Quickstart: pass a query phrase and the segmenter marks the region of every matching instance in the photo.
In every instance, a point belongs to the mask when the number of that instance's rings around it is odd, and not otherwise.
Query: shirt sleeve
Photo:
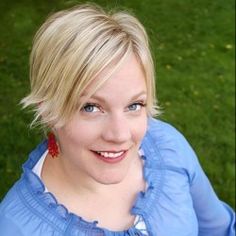
[[[182,134],[171,125],[161,121],[153,119],[149,119],[149,131],[154,143],[161,155],[166,168],[177,170],[185,175],[186,175],[186,183],[188,186],[188,190],[190,194],[191,201],[198,223],[198,236],[235,236],[235,213],[232,208],[225,203],[220,201],[213,189],[212,186],[202,168],[194,151],[191,146]],[[179,184],[177,179],[176,184],[177,186]],[[186,189],[182,190],[186,192]]]
[[[194,166],[190,186],[190,190],[192,197],[193,201],[193,205],[196,213],[199,224],[199,236],[235,236],[235,212],[225,203],[219,200],[212,187],[207,177],[201,167],[196,157],[194,152],[192,150],[193,160]]]

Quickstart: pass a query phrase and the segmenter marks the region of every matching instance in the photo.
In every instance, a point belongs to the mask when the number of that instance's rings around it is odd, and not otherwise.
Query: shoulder
[[[19,205],[20,199],[18,194],[17,191],[19,181],[17,181],[11,188],[7,193],[0,204],[0,215],[2,218],[3,213],[11,211],[14,207],[18,207]],[[1,217],[0,219],[1,221]]]
[[[1,235],[4,236],[13,236],[17,235],[18,236],[22,236],[24,235],[21,231],[20,227],[17,224],[17,222],[15,222],[7,215],[0,213],[0,223]]]
[[[56,227],[49,223],[46,219],[46,209],[39,203],[40,199],[34,199],[32,192],[23,176],[21,179],[15,183],[13,187],[9,191],[4,198],[0,204],[0,226],[1,236],[20,236],[33,235],[37,236],[41,235],[42,230],[44,231],[44,235],[52,235],[52,231],[59,232]],[[41,215],[44,214],[44,217]]]
[[[148,129],[146,135],[144,139],[144,145],[148,146],[148,150],[154,150],[158,158],[162,159],[162,162],[165,167],[174,168],[178,168],[186,171],[193,174],[195,167],[198,162],[196,155],[191,146],[181,132],[179,132],[176,128],[169,124],[160,120],[155,119],[151,117],[148,122]]]
[[[20,235],[18,236],[24,235],[21,231],[21,227],[17,224],[19,223],[22,216],[19,219],[19,211],[20,213],[23,206],[18,194],[17,191],[18,181],[9,191],[4,198],[0,204],[0,223],[1,235],[6,236]]]
[[[173,142],[176,144],[180,142],[184,142],[186,141],[183,135],[172,125],[163,121],[157,119],[151,118],[149,118],[148,123],[148,131],[147,131],[156,141],[161,142],[159,141],[169,142]]]

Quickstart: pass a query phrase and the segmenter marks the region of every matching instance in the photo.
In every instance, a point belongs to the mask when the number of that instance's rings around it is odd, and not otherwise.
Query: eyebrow
[[[144,95],[147,95],[147,92],[146,91],[142,91],[134,95],[130,98],[130,102],[131,101],[138,99],[140,96]],[[89,98],[94,99],[100,101],[104,103],[106,103],[106,102],[105,98],[101,97],[97,95],[93,95]]]

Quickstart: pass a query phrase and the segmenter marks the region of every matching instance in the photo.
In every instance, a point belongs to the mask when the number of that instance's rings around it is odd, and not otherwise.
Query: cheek
[[[146,133],[147,129],[147,117],[145,116],[141,117],[137,122],[133,122],[133,129],[132,127],[133,133],[132,131],[133,135],[133,136],[136,142],[141,142]]]
[[[90,145],[97,139],[99,135],[99,131],[98,127],[94,127],[94,126],[90,124],[90,125],[85,122],[78,124],[73,124],[73,123],[60,130],[57,131],[60,144],[64,148],[68,149],[68,147],[73,148],[81,148],[81,147]]]

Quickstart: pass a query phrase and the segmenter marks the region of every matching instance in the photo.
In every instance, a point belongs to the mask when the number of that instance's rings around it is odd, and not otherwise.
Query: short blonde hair
[[[63,126],[72,116],[78,108],[78,102],[81,95],[86,88],[104,68],[111,66],[113,71],[119,66],[129,53],[133,52],[139,60],[145,75],[148,92],[147,110],[150,115],[155,115],[158,113],[155,95],[155,77],[153,61],[149,47],[148,38],[145,30],[141,23],[133,16],[125,11],[111,12],[106,12],[97,5],[89,4],[77,6],[67,10],[60,11],[50,16],[40,28],[36,34],[33,43],[30,59],[30,71],[31,93],[21,101],[24,108],[30,106],[34,107],[35,116],[32,125],[38,123],[47,127],[52,125]],[[103,81],[99,81],[93,91],[94,92],[110,77],[111,73]]]

